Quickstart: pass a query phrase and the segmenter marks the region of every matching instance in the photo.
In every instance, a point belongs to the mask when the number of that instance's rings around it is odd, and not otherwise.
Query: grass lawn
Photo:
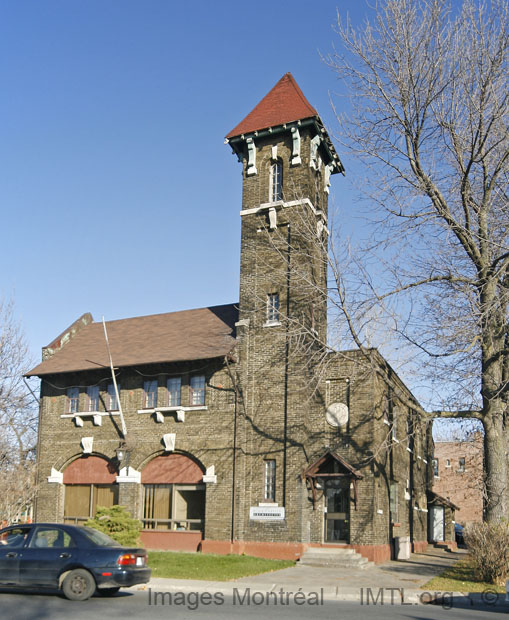
[[[447,569],[440,575],[432,579],[420,588],[429,591],[446,591],[467,592],[472,593],[477,592],[481,592],[487,589],[494,590],[500,593],[505,593],[505,586],[496,586],[479,581],[475,578],[471,559],[467,558],[456,563]]]
[[[295,561],[279,560],[272,560],[242,555],[223,555],[160,551],[153,551],[148,553],[148,565],[152,570],[152,577],[222,581],[233,580],[239,578],[282,569],[295,565]]]

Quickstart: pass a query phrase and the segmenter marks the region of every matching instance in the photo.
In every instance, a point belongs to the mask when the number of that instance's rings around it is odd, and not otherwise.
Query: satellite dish
[[[349,410],[347,405],[343,403],[333,403],[327,408],[326,415],[326,419],[329,424],[334,427],[339,427],[346,426],[348,422],[349,416]]]

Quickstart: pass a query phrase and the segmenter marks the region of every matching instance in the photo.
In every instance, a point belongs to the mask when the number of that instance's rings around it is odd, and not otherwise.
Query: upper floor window
[[[270,172],[270,202],[278,201],[283,199],[282,184],[282,166],[281,162],[277,161],[271,165]]]
[[[79,410],[79,388],[75,387],[67,388],[67,412],[72,413],[77,413]]]
[[[181,406],[181,377],[176,377],[174,378],[169,378],[167,383],[168,397],[168,406]]]
[[[144,408],[153,408],[157,406],[157,392],[158,384],[157,380],[150,380],[144,382]]]
[[[90,386],[87,388],[88,404],[88,411],[99,411],[99,386],[95,385],[96,386]]]
[[[463,472],[465,471],[465,458],[463,457],[461,458],[459,458],[458,471]]]
[[[205,376],[193,376],[190,380],[190,405],[205,405]]]
[[[451,465],[450,459],[446,459],[446,466],[448,469]]]
[[[272,459],[265,461],[265,499],[274,503],[275,499],[275,494],[276,472],[276,461]]]
[[[113,411],[119,409],[119,405],[116,392],[115,387],[113,383],[112,383],[108,385],[109,410]],[[117,383],[117,388],[120,395],[120,387]]]
[[[280,315],[279,314],[279,294],[275,293],[267,294],[267,322],[272,323],[279,322]]]

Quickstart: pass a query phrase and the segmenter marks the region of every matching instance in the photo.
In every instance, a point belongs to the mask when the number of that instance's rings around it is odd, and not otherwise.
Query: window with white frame
[[[465,458],[463,457],[461,458],[459,458],[458,469],[458,471],[463,472],[465,471]]]
[[[451,464],[451,463],[450,459],[446,459],[446,467],[449,468],[450,468]]]
[[[276,470],[276,461],[272,459],[268,460],[265,460],[265,483],[264,487],[265,495],[265,500],[273,502],[275,501]]]
[[[108,385],[108,392],[109,410],[114,411],[119,409],[119,405],[116,392],[115,387],[113,383]],[[120,385],[117,384],[118,393],[120,394]]]
[[[88,411],[92,412],[99,410],[99,386],[95,385],[96,386],[90,386],[87,388],[88,406]]]
[[[66,408],[68,413],[77,413],[79,410],[79,388],[75,387],[67,388],[67,401]]]
[[[168,379],[167,383],[168,399],[168,406],[181,406],[181,377],[173,377]]]
[[[271,165],[270,172],[270,202],[279,201],[283,199],[282,184],[282,165],[280,161],[276,161]]]
[[[157,392],[158,384],[157,380],[150,380],[144,382],[144,408],[155,408],[157,405]]]
[[[190,403],[192,406],[201,405],[205,405],[205,376],[199,375],[190,377]]]
[[[271,293],[267,295],[267,306],[266,310],[267,316],[267,323],[278,323],[280,318],[279,309],[280,308],[279,295],[278,293]]]

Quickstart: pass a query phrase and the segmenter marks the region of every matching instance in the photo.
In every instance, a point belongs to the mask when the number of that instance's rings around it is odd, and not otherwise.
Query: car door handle
[[[59,557],[62,558],[67,558],[71,557],[71,554],[66,552],[62,552],[64,553],[61,553]]]
[[[8,558],[13,558],[17,557],[17,553],[15,552],[11,552],[7,553],[5,557]]]

